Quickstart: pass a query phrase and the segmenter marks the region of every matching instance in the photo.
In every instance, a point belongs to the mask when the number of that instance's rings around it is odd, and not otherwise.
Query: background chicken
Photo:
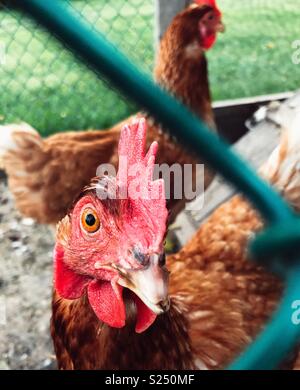
[[[9,125],[0,127],[0,164],[7,172],[9,179],[9,186],[15,197],[18,209],[26,216],[33,218],[42,223],[55,223],[64,216],[74,198],[96,173],[97,167],[102,163],[117,163],[117,147],[120,131],[124,121],[108,131],[75,132],[61,133],[44,140],[28,125]],[[204,51],[213,45],[217,32],[223,30],[220,13],[214,1],[202,0],[177,15],[162,39],[155,72],[157,81],[184,102],[213,128],[215,127],[210,95],[207,70],[207,64]],[[160,125],[149,119],[148,145],[154,140],[160,141],[160,149],[157,162],[171,165],[175,163],[188,164],[199,162],[198,158],[186,150],[166,134],[162,134]],[[184,201],[171,200],[170,207],[175,214],[183,207]],[[205,184],[210,183],[212,175],[206,171]]]
[[[163,238],[166,228],[165,204],[162,198],[157,203],[157,211],[151,201],[134,201],[132,206],[130,197],[123,203],[118,198],[108,202],[99,200],[96,195],[97,188],[103,188],[101,180],[84,191],[70,214],[59,224],[55,258],[55,291],[53,301],[52,335],[59,367],[73,369],[167,369],[220,368],[231,362],[262,328],[277,304],[283,287],[275,276],[271,275],[255,264],[247,261],[245,251],[250,237],[262,228],[262,223],[255,211],[241,196],[237,196],[219,208],[190,241],[178,254],[168,257],[167,262],[170,273],[169,291],[171,299],[170,309],[156,318],[157,314],[167,309],[167,277],[163,253]],[[279,147],[272,155],[262,170],[263,175],[298,209],[300,203],[298,188],[300,179],[297,168],[300,156],[299,143],[300,116],[292,128],[285,134]],[[145,179],[150,181],[150,186],[161,187],[161,182],[152,182],[149,176],[155,153],[156,145],[152,145],[146,157],[137,141],[145,131],[144,122],[124,130],[121,137],[120,153],[131,155],[131,148],[139,152],[135,160],[143,163]],[[101,244],[107,240],[106,234],[112,242],[112,247]],[[118,175],[116,187],[123,183]]]

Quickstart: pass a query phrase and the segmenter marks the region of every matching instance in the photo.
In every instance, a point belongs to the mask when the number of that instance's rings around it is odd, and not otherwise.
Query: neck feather
[[[173,303],[169,312],[158,317],[154,324],[145,332],[141,334],[137,334],[134,329],[134,310],[130,302],[126,302],[127,310],[127,325],[121,329],[112,328],[100,322],[93,312],[86,297],[73,301],[66,301],[55,295],[53,300],[52,335],[57,356],[59,367],[65,369],[169,369],[194,369],[193,356],[190,345],[187,327],[184,317]]]
[[[211,127],[215,128],[214,118],[212,108],[211,95],[209,85],[207,61],[203,50],[196,41],[192,42],[184,47],[173,50],[172,45],[168,39],[161,42],[161,46],[157,60],[154,74],[157,82],[164,88],[178,98],[192,110]]]

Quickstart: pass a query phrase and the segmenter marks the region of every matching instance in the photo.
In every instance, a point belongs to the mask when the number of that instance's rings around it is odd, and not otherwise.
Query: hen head
[[[208,50],[213,46],[216,41],[218,32],[224,32],[225,28],[222,19],[222,14],[217,5],[215,0],[195,0],[195,3],[186,9],[175,18],[171,26],[173,35],[179,37],[177,38],[183,42],[179,42],[183,47],[195,42],[195,37],[198,37],[196,43],[203,49]]]
[[[145,155],[146,125],[145,119],[140,119],[122,129],[119,145],[119,167],[117,176],[104,176],[94,179],[91,185],[83,191],[70,213],[58,224],[55,254],[54,281],[56,290],[60,296],[66,299],[76,299],[87,293],[89,303],[99,319],[110,326],[120,328],[126,324],[126,308],[124,297],[126,289],[126,303],[134,304],[136,316],[136,324],[135,328],[138,333],[145,331],[154,321],[157,315],[167,310],[169,305],[168,294],[168,272],[165,265],[164,240],[167,228],[167,219],[168,215],[164,191],[164,182],[160,180],[153,180],[153,171],[158,144],[154,142]]]
[[[218,7],[217,8],[216,0],[196,0],[196,3],[202,6],[208,6],[213,8],[205,14],[199,22],[199,27],[200,35],[202,39],[204,49],[208,49],[212,47],[216,40],[218,32],[224,32],[225,28],[222,19],[222,14]]]

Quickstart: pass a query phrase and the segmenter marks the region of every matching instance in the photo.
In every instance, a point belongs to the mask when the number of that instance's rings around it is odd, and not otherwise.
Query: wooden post
[[[156,46],[170,23],[176,14],[193,2],[193,0],[155,0],[155,44]]]

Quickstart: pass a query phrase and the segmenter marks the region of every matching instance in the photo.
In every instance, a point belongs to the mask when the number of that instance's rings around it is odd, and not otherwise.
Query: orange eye
[[[97,214],[93,209],[89,208],[88,208],[84,210],[81,217],[81,222],[84,229],[89,233],[94,233],[99,230],[100,226],[100,222],[99,218]]]

